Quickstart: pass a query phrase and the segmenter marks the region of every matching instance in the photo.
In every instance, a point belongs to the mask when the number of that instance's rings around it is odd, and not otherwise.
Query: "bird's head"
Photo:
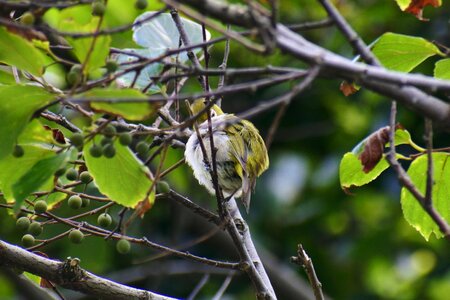
[[[209,101],[204,98],[199,98],[194,101],[190,106],[191,112],[192,110],[193,115],[197,115],[199,113],[205,108]],[[216,117],[215,116],[224,114],[224,113],[218,105],[214,104],[211,108],[210,112],[211,116],[212,117]],[[197,121],[198,123],[202,123],[208,119],[208,116],[206,112],[198,116]]]

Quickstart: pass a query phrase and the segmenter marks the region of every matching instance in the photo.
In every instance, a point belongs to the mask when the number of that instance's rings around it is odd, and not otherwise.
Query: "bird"
[[[218,184],[225,198],[232,197],[240,198],[247,213],[249,213],[251,194],[255,188],[256,180],[269,166],[268,152],[263,139],[260,135],[258,130],[250,121],[240,118],[233,114],[224,113],[218,105],[214,104],[210,109],[211,124],[217,171]],[[198,131],[192,133],[186,144],[184,155],[187,163],[192,169],[195,177],[201,185],[205,187],[208,192],[214,195],[216,191],[213,184],[211,175],[213,166],[211,159],[211,136],[209,131],[208,116],[206,112],[198,116],[197,121]],[[193,115],[197,115],[204,110],[209,101],[203,98],[195,100],[189,107]],[[201,148],[200,138],[205,149]],[[203,159],[206,152],[207,160]]]

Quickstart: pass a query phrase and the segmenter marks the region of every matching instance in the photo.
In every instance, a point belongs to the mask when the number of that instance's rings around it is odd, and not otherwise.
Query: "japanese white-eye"
[[[254,189],[256,180],[269,166],[269,160],[265,144],[256,127],[249,121],[241,119],[233,114],[224,113],[219,106],[213,105],[210,110],[213,138],[213,143],[216,150],[216,160],[218,183],[223,193],[224,197],[234,196],[241,199],[247,212],[249,211],[251,193]],[[197,120],[198,126],[198,131],[203,143],[207,157],[207,161],[205,162],[198,135],[195,131],[186,143],[185,156],[186,161],[193,170],[194,175],[201,185],[205,186],[211,194],[215,194],[215,190],[212,182],[210,168],[212,169],[210,136],[208,128],[207,114],[206,113],[199,116]],[[195,116],[204,109],[207,102],[204,98],[194,101],[190,106],[192,112]]]

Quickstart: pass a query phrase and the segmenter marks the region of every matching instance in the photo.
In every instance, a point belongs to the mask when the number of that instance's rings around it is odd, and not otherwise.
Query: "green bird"
[[[219,106],[213,105],[210,110],[214,147],[216,150],[216,160],[218,183],[223,193],[224,197],[228,197],[232,196],[240,198],[247,212],[249,211],[251,194],[255,187],[256,179],[269,167],[269,160],[267,150],[263,140],[259,133],[257,128],[249,121],[241,119],[233,114],[224,113]],[[191,136],[186,144],[185,155],[185,160],[192,169],[196,178],[211,194],[215,194],[215,190],[212,182],[210,168],[212,168],[211,153],[210,134],[208,128],[207,113],[200,115],[197,120],[200,137],[204,145],[208,163],[205,163],[203,152],[199,140],[199,136],[194,132]],[[190,106],[192,113],[195,115],[204,109],[207,102],[204,98],[194,101]]]

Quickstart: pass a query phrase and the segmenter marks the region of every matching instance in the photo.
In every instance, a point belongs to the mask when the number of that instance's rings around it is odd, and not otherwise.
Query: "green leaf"
[[[81,95],[81,97],[89,98],[120,99],[125,102],[110,103],[106,102],[98,102],[92,101],[90,104],[94,110],[111,114],[122,117],[129,120],[138,121],[146,119],[155,111],[154,106],[156,105],[146,102],[131,102],[133,101],[126,102],[127,99],[147,99],[146,95],[139,91],[134,89],[102,89],[98,88],[89,91]]]
[[[395,141],[395,145],[410,144],[412,143],[412,141],[410,133],[405,129],[400,128],[395,130],[395,137],[394,139]]]
[[[8,202],[14,202],[14,199],[12,191],[12,185],[18,181],[34,164],[43,159],[54,155],[53,137],[51,131],[45,130],[41,123],[37,119],[33,119],[26,127],[18,139],[19,144],[24,148],[24,155],[19,158],[14,157],[10,154],[2,159],[0,162],[0,188]],[[53,185],[52,181],[48,181],[48,189],[44,188],[45,191],[52,189]]]
[[[0,144],[0,160],[10,153],[11,153],[19,135],[27,125],[35,111],[51,102],[54,96],[41,88],[35,86],[13,85],[8,86],[0,86],[0,115],[2,116],[0,119],[0,136],[2,140]]]
[[[93,71],[103,66],[109,54],[109,48],[111,41],[111,37],[108,35],[101,35],[96,38],[94,47],[91,49],[94,38],[83,38],[77,39],[71,38],[67,38],[68,42],[73,48],[74,53],[80,62],[85,62],[87,58],[85,70],[88,73]],[[97,18],[93,18],[88,24],[81,25],[73,19],[64,19],[61,23],[59,27],[62,30],[70,32],[85,33],[93,33],[96,29],[99,21]]]
[[[436,62],[434,72],[434,77],[442,79],[445,79],[450,80],[450,58],[448,59],[443,59]]]
[[[380,61],[386,68],[402,72],[409,72],[429,57],[436,55],[444,56],[444,54],[432,43],[422,38],[392,33],[385,33],[376,41],[372,52],[377,56]]]
[[[441,153],[437,152],[432,154],[433,162],[433,177],[434,181],[432,197],[434,207],[443,218],[448,222],[450,221],[450,201],[448,201],[450,186],[450,161],[448,161],[450,157],[448,153]],[[417,230],[427,241],[433,232],[437,238],[444,237],[436,224],[413,196],[406,188],[402,188],[401,193],[401,203],[404,216],[407,222]],[[427,172],[427,155],[422,155],[412,162],[407,172],[413,183],[422,194],[425,195]]]
[[[0,84],[11,85],[16,83],[13,75],[11,70],[0,69]]]
[[[404,11],[409,5],[412,0],[396,0],[396,2],[402,11]]]
[[[344,155],[341,161],[340,166],[339,172],[341,188],[348,189],[352,187],[356,187],[364,185],[372,181],[378,177],[382,172],[388,168],[388,163],[383,157],[370,172],[366,173],[363,170],[363,166],[358,158],[359,157],[353,153],[349,152]]]
[[[116,150],[115,156],[111,158],[107,158],[104,156],[97,158],[91,156],[88,149],[93,145],[93,141],[86,143],[83,149],[86,165],[100,192],[105,195],[118,204],[128,207],[135,207],[141,201],[145,200],[152,185],[151,175],[149,170],[131,151],[128,147],[121,145],[117,140],[113,143]]]
[[[8,65],[14,66],[21,70],[27,71],[34,75],[39,76],[43,74],[44,59],[43,55],[32,43],[17,35],[8,32],[4,27],[0,27],[0,61]]]
[[[20,178],[29,171],[29,169],[39,161],[46,158],[50,157],[54,155],[54,151],[33,145],[23,145],[24,155],[19,158],[14,157],[10,155],[1,160],[0,161],[0,188],[8,202],[13,202],[14,198],[12,188],[13,184],[19,181]]]
[[[13,194],[16,201],[15,204],[15,209],[19,208],[22,203],[27,196],[31,193],[39,190],[49,179],[53,178],[54,173],[65,163],[69,156],[67,151],[56,155],[53,151],[53,155],[42,159],[38,161],[15,183],[12,187]]]

